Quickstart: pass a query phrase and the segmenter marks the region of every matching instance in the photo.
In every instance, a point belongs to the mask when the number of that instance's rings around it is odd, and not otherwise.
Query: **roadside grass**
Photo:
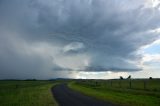
[[[0,106],[56,106],[58,105],[54,99],[51,92],[51,87],[57,84],[50,81],[0,81]]]
[[[160,79],[151,79],[153,80],[145,79],[130,79],[132,80],[128,79],[122,80],[117,79],[107,80],[97,80],[91,79],[93,80],[89,79],[91,80],[81,80],[81,81],[79,80],[80,83],[84,85],[97,86],[99,86],[109,88],[118,88],[131,89],[140,90],[155,91],[160,91]]]
[[[160,93],[158,92],[154,92],[139,90],[130,89],[118,88],[107,88],[100,86],[99,87],[84,85],[79,83],[73,82],[71,83],[69,83],[68,86],[72,89],[76,91],[78,91],[86,95],[94,97],[98,99],[104,100],[105,101],[110,102],[114,104],[126,106],[160,106]]]

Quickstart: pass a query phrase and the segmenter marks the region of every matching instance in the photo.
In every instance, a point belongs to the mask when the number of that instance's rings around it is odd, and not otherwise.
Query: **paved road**
[[[98,100],[95,99],[81,94],[81,93],[74,91],[67,87],[67,85],[63,84],[59,84],[61,85],[58,85],[52,88],[52,93],[53,93],[55,98],[60,106],[113,106],[115,105]]]

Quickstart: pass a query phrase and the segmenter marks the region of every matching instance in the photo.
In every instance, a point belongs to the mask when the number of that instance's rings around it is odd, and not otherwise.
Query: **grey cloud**
[[[98,72],[109,71],[122,72],[128,72],[129,71],[130,72],[135,71],[139,71],[143,69],[136,69],[138,68],[133,69],[129,68],[130,69],[124,68],[114,67],[108,68],[110,67],[106,68],[102,66],[93,66],[91,67],[86,67],[82,70],[79,71],[89,71],[87,72],[91,71],[89,72],[95,72],[100,71]]]
[[[76,70],[65,64],[66,68],[60,64],[58,64],[60,60],[59,59],[63,60],[62,57],[67,57],[71,55],[82,55],[86,54],[90,58],[87,66],[81,66],[81,69],[77,68],[77,70],[90,71],[137,71],[142,69],[139,65],[142,55],[136,52],[143,46],[151,43],[157,39],[159,35],[148,31],[158,28],[160,25],[158,22],[160,18],[160,13],[158,9],[154,8],[145,8],[145,0],[126,0],[122,1],[116,0],[72,0],[68,1],[64,0],[33,0],[16,0],[12,1],[6,0],[0,2],[0,12],[2,16],[0,18],[1,26],[0,37],[2,38],[6,36],[2,30],[5,29],[5,31],[14,32],[17,34],[16,36],[11,33],[5,40],[0,39],[1,44],[6,46],[0,46],[0,53],[5,51],[7,54],[0,54],[0,58],[2,58],[0,62],[0,66],[1,73],[6,74],[10,72],[15,72],[17,69],[17,73],[26,72],[29,70],[34,70],[32,72],[38,73],[40,69],[36,67],[40,66],[44,66],[41,69],[42,73],[46,72],[45,70],[54,70]],[[50,51],[49,52],[50,48],[46,50],[50,53],[41,55],[37,57],[38,53],[31,52],[31,56],[27,57],[19,55],[19,47],[10,47],[11,44],[5,41],[16,37],[23,40],[29,45],[35,43],[46,42],[52,46],[60,49],[59,51],[55,50]],[[18,65],[13,65],[16,67],[7,70],[15,70],[13,71],[3,72],[8,68],[6,67],[13,64],[17,64],[24,63],[20,69]],[[67,61],[68,63],[73,64],[78,64],[74,61]],[[52,57],[55,59],[54,63],[47,57]],[[31,66],[31,69],[23,69],[26,66]],[[67,44],[69,49],[64,52],[64,48],[67,48]],[[18,45],[22,43],[17,41]],[[74,43],[72,42],[79,42],[79,44]],[[2,57],[12,57],[10,58],[4,58]],[[18,60],[18,62],[14,62],[14,60]],[[67,58],[74,58],[73,56]],[[64,59],[64,62],[66,62],[65,58]],[[13,55],[17,55],[14,57]],[[51,65],[47,65],[47,63]],[[37,50],[36,48],[33,49]]]
[[[55,65],[54,65],[52,69],[54,71],[75,71],[69,68],[65,68]]]
[[[71,42],[71,43],[67,45],[63,48],[63,52],[66,54],[76,54],[81,53],[85,51],[85,45],[83,43],[79,42]]]

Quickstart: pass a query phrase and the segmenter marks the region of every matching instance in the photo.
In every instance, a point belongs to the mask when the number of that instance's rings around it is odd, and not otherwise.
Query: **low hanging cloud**
[[[73,42],[65,46],[63,50],[65,52],[63,53],[73,54],[71,53],[75,54],[80,52],[84,52],[83,51],[85,47],[83,43],[77,42]]]
[[[141,62],[143,57],[142,54],[138,53],[139,49],[155,41],[159,37],[159,33],[153,31],[160,27],[159,18],[160,20],[160,13],[159,4],[154,5],[147,0],[122,0],[124,1],[116,0],[72,0],[68,1],[64,0],[16,0],[12,1],[6,0],[0,0],[0,14],[1,12],[0,22],[0,78],[47,78],[63,76],[74,77],[77,71],[93,71],[97,72],[102,71],[112,71],[116,72],[121,71],[128,71],[126,72],[142,70]],[[69,75],[70,71],[75,71],[75,74]]]

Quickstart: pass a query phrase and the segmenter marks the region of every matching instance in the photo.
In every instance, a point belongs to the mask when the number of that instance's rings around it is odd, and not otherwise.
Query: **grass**
[[[113,87],[111,87],[104,85],[104,83],[98,85],[98,83],[95,87],[94,83],[93,85],[94,81],[89,81],[85,80],[85,85],[83,81],[82,82],[82,83],[73,82],[68,85],[71,89],[78,91],[86,95],[94,97],[98,99],[99,99],[110,102],[114,104],[116,104],[126,106],[160,106],[160,92],[156,90],[157,91],[151,90],[137,89],[139,85],[133,85],[137,88],[128,89],[128,87],[124,87],[118,88],[118,84],[116,88],[115,84],[116,86],[115,81],[112,86]],[[139,82],[137,84],[142,81],[140,79]],[[119,82],[118,79],[117,82]],[[124,85],[126,84],[125,82]],[[102,80],[101,82],[103,82]],[[157,86],[159,86],[158,84]]]
[[[133,79],[131,80],[85,80],[79,81],[82,83],[86,85],[95,86],[95,85],[98,86],[105,87],[109,88],[107,87],[116,88],[122,88],[129,89],[127,88],[131,89],[142,90],[157,91],[160,91],[160,79],[151,79],[153,80],[145,79]],[[131,86],[130,84],[131,81]]]
[[[52,95],[51,91],[51,87],[57,84],[50,81],[0,81],[0,106],[57,106],[57,104]]]

